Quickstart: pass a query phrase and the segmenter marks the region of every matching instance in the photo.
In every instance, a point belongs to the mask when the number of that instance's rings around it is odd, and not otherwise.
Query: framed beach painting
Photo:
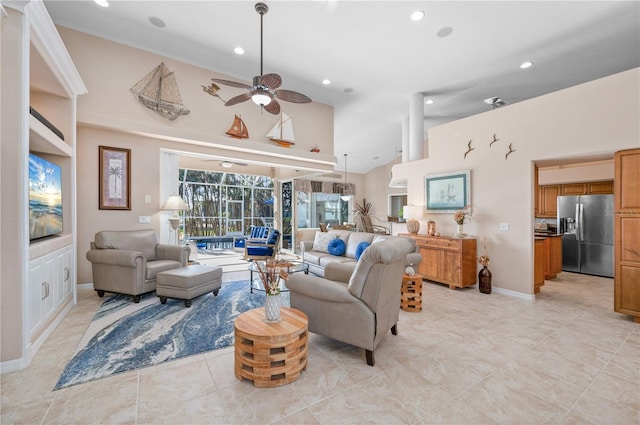
[[[458,210],[463,209],[466,205],[470,205],[470,170],[465,170],[442,174],[437,174],[425,176],[425,198],[426,212],[431,213],[453,213]]]
[[[131,150],[127,149],[103,146],[99,146],[99,209],[114,210],[131,210],[130,197],[130,160]]]

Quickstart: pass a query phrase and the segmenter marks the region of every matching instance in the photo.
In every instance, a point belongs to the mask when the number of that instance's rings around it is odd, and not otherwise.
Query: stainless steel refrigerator
[[[563,271],[575,272],[609,277],[613,277],[613,242],[614,236],[613,195],[583,195],[579,196],[561,196],[557,197],[558,215],[557,223],[558,233],[563,235],[562,242]]]

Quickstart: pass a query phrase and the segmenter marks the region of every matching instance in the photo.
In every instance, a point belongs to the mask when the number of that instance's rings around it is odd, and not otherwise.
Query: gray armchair
[[[339,263],[331,263],[326,266],[324,278],[301,273],[291,274],[287,283],[290,293],[291,307],[301,310],[308,316],[309,331],[365,349],[367,362],[371,367],[375,363],[374,350],[390,329],[396,336],[401,297],[400,293],[407,254],[415,250],[415,241],[407,238],[393,238],[372,244],[364,251],[353,270]]]
[[[155,230],[150,230],[122,231],[103,231],[96,233],[94,242],[91,242],[91,249],[86,253],[86,257],[92,264],[93,285],[99,296],[103,297],[105,292],[132,295],[135,303],[140,302],[140,295],[156,290],[156,275],[163,271],[186,266],[190,253],[189,246],[167,245],[159,244]]]

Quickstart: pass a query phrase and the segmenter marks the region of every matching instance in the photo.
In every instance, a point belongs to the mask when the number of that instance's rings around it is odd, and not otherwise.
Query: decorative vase
[[[466,235],[463,230],[463,224],[457,224],[457,232],[455,236],[458,237],[465,237]]]
[[[411,219],[407,221],[407,229],[410,233],[415,234],[419,233],[420,226],[420,222],[415,219]]]
[[[281,321],[280,311],[281,303],[281,294],[279,293],[277,294],[266,294],[265,299],[265,317],[264,321],[268,323],[276,323]]]
[[[482,267],[484,268],[480,270],[478,274],[479,290],[481,293],[490,294],[492,289],[492,274],[490,270],[485,266]]]
[[[427,234],[430,236],[435,236],[436,232],[436,225],[435,221],[431,220],[430,219],[427,223]]]

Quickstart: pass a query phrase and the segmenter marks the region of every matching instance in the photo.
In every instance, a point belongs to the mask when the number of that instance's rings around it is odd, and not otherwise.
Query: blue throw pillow
[[[355,255],[356,260],[358,260],[366,248],[367,249],[370,245],[370,243],[368,242],[361,242],[357,245]]]
[[[328,245],[328,252],[332,255],[337,256],[341,256],[345,254],[346,248],[345,242],[341,239],[337,238],[332,240],[331,240]]]

